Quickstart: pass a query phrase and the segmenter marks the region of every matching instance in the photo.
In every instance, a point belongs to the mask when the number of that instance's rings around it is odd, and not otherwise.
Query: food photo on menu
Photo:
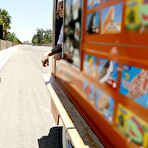
[[[112,121],[113,112],[114,108],[114,101],[110,96],[106,94],[102,91],[98,89],[97,88],[96,101],[96,108],[99,112],[100,113],[111,123]]]
[[[98,78],[100,83],[103,83],[114,89],[116,88],[117,84],[118,68],[118,63],[116,62],[101,58],[99,58],[99,65]]]
[[[127,31],[136,31],[140,33],[148,32],[148,0],[134,0],[130,1],[127,1],[126,4],[126,8],[125,23]]]
[[[97,33],[99,32],[99,11],[92,13],[87,15],[87,19],[86,30],[88,34]]]
[[[83,91],[87,98],[89,102],[93,105],[94,105],[95,91],[95,86],[86,80],[84,80],[83,83]]]
[[[140,104],[148,109],[148,70],[144,70],[139,68],[127,65],[123,65],[122,75],[121,80],[120,93],[126,96],[136,102]]]
[[[121,31],[122,18],[122,14],[123,4],[121,3],[114,5],[108,8],[106,8],[102,10],[102,18],[101,23],[102,21],[101,28],[101,33],[103,34],[107,34],[120,33]]]
[[[84,72],[88,74],[89,74],[94,77],[96,76],[96,71],[97,57],[85,54],[84,65]]]
[[[147,148],[148,146],[148,137],[147,139],[148,133],[148,124],[135,114],[133,113],[125,107],[123,105],[119,104],[118,106],[116,120],[116,125],[117,129],[121,132],[126,139],[129,144],[130,142],[131,147],[134,148]]]

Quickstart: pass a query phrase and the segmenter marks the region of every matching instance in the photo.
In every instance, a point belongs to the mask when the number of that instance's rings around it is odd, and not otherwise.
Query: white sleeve
[[[59,38],[57,44],[63,44],[63,24],[60,31],[60,33]]]

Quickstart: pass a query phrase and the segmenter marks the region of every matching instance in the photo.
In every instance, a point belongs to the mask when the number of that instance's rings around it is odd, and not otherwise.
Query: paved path
[[[20,45],[16,45],[18,46],[14,46],[6,49],[0,50],[0,70],[3,66],[8,60],[11,56],[11,54],[12,56],[15,51],[16,51],[17,47],[18,49]]]
[[[45,72],[49,72],[49,68],[42,68],[40,61],[41,57],[45,51],[49,51],[49,48],[45,47],[25,46],[21,45],[14,53],[4,66],[0,71],[1,82],[0,85],[0,148],[38,148],[38,142],[37,140],[43,136],[48,135],[50,127],[54,126],[55,123],[50,110],[50,100],[48,91],[42,79],[41,73]]]

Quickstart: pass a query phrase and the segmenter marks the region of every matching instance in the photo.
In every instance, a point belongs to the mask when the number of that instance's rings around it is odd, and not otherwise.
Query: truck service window
[[[80,66],[80,57],[81,39],[81,35],[82,17],[82,0],[69,0],[65,1],[64,18],[64,33],[63,48],[63,52],[65,52],[68,57],[67,61],[68,61],[74,65],[79,68]]]

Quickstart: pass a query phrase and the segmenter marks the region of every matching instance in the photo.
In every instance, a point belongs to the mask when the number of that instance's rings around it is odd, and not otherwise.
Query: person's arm
[[[63,36],[63,24],[61,27],[59,38],[56,46],[54,47],[56,48],[53,48],[51,53],[48,54],[48,56],[51,56],[55,54],[56,53],[62,52]]]
[[[63,55],[63,59],[62,56],[62,52],[58,53],[55,54],[54,57],[55,60],[59,60],[64,59],[69,62],[72,63],[73,63],[73,60],[70,54],[69,53],[69,52],[64,51]]]
[[[63,36],[63,25],[62,25],[60,33],[58,42],[56,46],[50,51],[52,52],[45,53],[44,56],[43,56],[41,61],[43,66],[45,67],[49,65],[49,56],[55,55],[57,53],[61,53],[62,51]],[[59,60],[61,59],[59,58],[58,58]]]
[[[41,61],[44,68],[45,67],[49,65],[49,56],[56,55],[54,54],[62,52],[62,45],[61,44],[57,44],[55,47],[55,48],[52,49],[51,52],[46,52],[43,56]]]
[[[51,54],[50,52],[48,56],[51,56],[55,54],[56,53],[62,52],[62,44],[58,44],[55,46],[56,47],[52,49],[51,52]]]

